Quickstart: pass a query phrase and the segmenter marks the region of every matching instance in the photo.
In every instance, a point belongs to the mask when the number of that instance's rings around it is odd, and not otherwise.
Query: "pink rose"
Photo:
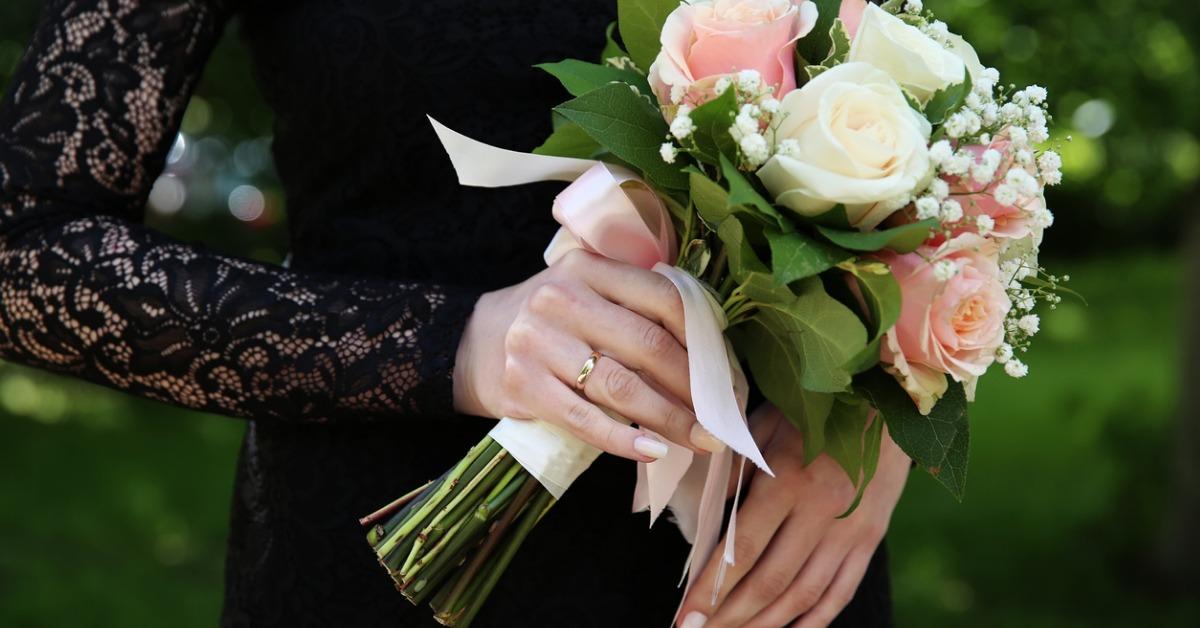
[[[842,0],[839,12],[839,17],[845,25],[849,37],[853,40],[856,34],[864,12],[868,3],[864,0]]]
[[[948,388],[947,375],[966,386],[968,398],[973,398],[975,380],[991,365],[1004,338],[1004,322],[1011,307],[998,267],[999,244],[968,232],[937,247],[927,246],[908,254],[884,253],[880,258],[889,264],[900,286],[902,297],[901,315],[895,326],[886,333],[881,360],[915,401],[922,414],[927,414]]]
[[[681,5],[668,16],[661,34],[662,49],[648,71],[649,81],[661,103],[668,107],[685,102],[694,106],[713,96],[712,87],[720,77],[746,70],[757,70],[765,84],[773,88],[777,98],[796,87],[794,54],[795,42],[812,30],[817,18],[817,6],[809,0],[696,0]]]

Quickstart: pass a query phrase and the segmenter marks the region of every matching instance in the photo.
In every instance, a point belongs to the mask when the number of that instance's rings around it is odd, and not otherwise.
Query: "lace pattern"
[[[374,417],[408,413],[444,413],[452,409],[451,376],[455,340],[477,293],[431,285],[303,273],[219,255],[168,238],[137,224],[149,187],[160,171],[201,64],[219,33],[226,9],[220,3],[101,1],[51,2],[0,114],[0,356],[77,376],[155,399],[230,415],[288,420],[324,420],[334,416]]]

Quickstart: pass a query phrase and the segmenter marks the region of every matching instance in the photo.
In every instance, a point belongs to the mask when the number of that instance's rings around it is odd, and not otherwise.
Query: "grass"
[[[1043,332],[1027,359],[1034,372],[1022,382],[994,374],[983,383],[972,415],[973,447],[966,500],[960,505],[925,474],[915,472],[896,516],[890,539],[898,619],[901,626],[1126,626],[1191,626],[1200,615],[1198,602],[1166,596],[1151,567],[1171,493],[1171,441],[1178,384],[1181,273],[1172,257],[1146,256],[1068,265],[1073,287],[1086,295],[1091,305],[1068,303],[1044,315]],[[0,372],[0,626],[213,626],[219,614],[225,538],[234,464],[243,422],[178,410],[9,365]]]

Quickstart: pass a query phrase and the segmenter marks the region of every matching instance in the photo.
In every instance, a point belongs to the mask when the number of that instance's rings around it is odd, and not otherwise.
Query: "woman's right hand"
[[[468,323],[458,349],[454,379],[455,406],[460,412],[482,416],[542,419],[557,424],[587,443],[615,455],[646,462],[665,456],[666,446],[641,430],[612,419],[599,408],[604,407],[679,444],[707,454],[724,446],[698,424],[692,411],[682,303],[678,291],[668,279],[656,273],[576,249],[545,270],[518,285],[482,295]],[[576,380],[593,350],[603,354],[579,390]]]

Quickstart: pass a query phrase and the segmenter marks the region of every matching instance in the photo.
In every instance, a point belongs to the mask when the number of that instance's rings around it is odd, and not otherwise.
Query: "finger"
[[[683,307],[680,295],[674,284],[664,276],[637,266],[617,262],[598,255],[588,253],[568,261],[572,272],[605,299],[629,309],[667,329],[681,344],[686,346]]]
[[[621,306],[608,301],[595,292],[588,291],[582,294],[566,322],[570,330],[598,351],[614,357],[626,367],[644,372],[664,386],[669,392],[692,407],[688,358],[687,352],[672,334],[659,324]]]
[[[754,410],[749,418],[749,423],[753,439],[758,447],[763,448],[772,440],[778,427],[782,423],[783,415],[782,411],[770,404],[763,404]]]
[[[751,569],[767,547],[776,531],[785,519],[792,506],[791,501],[779,499],[764,487],[768,487],[770,478],[762,474],[756,474],[748,495],[737,513],[737,527],[734,539],[734,564],[726,567],[724,582],[716,597],[716,605],[712,604],[713,588],[728,538],[717,545],[684,603],[679,617],[687,617],[690,612],[695,611],[710,616],[719,609],[728,593],[747,572]]]
[[[688,407],[692,407],[687,353],[674,336],[660,325],[626,308],[609,301],[587,285],[567,282],[548,282],[537,287],[529,297],[528,307],[538,321],[523,326],[527,331],[519,335],[522,340],[536,345],[531,351],[542,353],[537,333],[550,326],[557,326],[589,344],[590,348],[612,356],[628,368],[645,372]]]
[[[858,547],[851,552],[840,567],[831,584],[811,611],[801,616],[799,620],[793,624],[793,628],[826,628],[851,601],[869,565],[874,551],[873,547],[868,545]]]
[[[680,404],[672,402],[656,391],[637,374],[621,365],[613,358],[605,356],[598,360],[594,369],[585,382],[584,392],[587,397],[600,405],[615,411],[630,420],[657,433],[674,442],[702,453],[710,453],[694,441],[694,436],[702,438],[695,430],[703,430],[692,413]]]
[[[827,534],[834,520],[828,517],[819,509],[808,509],[801,506],[793,511],[776,533],[767,550],[719,608],[712,621],[712,626],[741,626],[764,609],[781,599],[791,587],[801,569],[809,560],[814,550]],[[784,625],[788,619],[775,625]],[[814,596],[812,603],[818,602]]]
[[[666,455],[666,445],[641,431],[612,419],[592,403],[575,392],[547,372],[537,383],[536,392],[527,403],[534,416],[558,424],[582,440],[606,452],[626,458],[643,462],[650,462]]]
[[[779,626],[785,626],[801,615],[813,609],[830,586],[839,568],[845,560],[849,552],[849,545],[841,540],[826,537],[821,542],[785,592],[747,623],[745,628],[773,628]]]
[[[669,394],[658,391],[639,375],[623,366],[613,358],[604,356],[594,362],[593,368],[584,380],[583,393],[589,400],[663,436],[670,440],[703,453],[708,451],[692,443],[692,434],[697,424],[695,417],[681,402],[668,399]],[[542,333],[541,343],[549,353],[547,357],[551,371],[569,386],[578,388],[578,379],[587,360],[591,350],[586,343],[563,332],[547,327]]]

